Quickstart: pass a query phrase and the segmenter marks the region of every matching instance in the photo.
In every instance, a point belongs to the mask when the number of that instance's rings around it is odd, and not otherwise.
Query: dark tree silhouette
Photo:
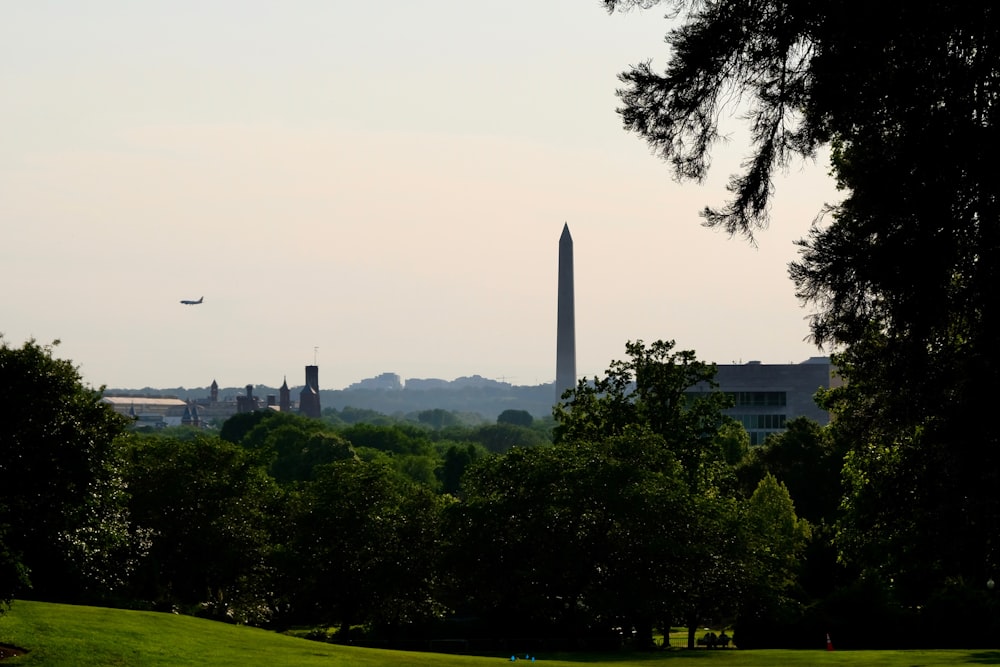
[[[1000,438],[983,417],[991,413],[993,389],[1000,383],[1000,302],[992,293],[1000,275],[1000,183],[993,174],[998,138],[996,117],[1000,98],[1000,11],[988,0],[957,2],[763,0],[759,3],[664,1],[680,21],[666,38],[672,54],[662,75],[645,62],[622,74],[621,112],[626,128],[644,137],[680,178],[704,178],[724,113],[738,110],[748,121],[753,144],[743,172],[730,180],[731,199],[724,207],[704,210],[705,223],[749,238],[767,224],[774,174],[797,157],[812,157],[823,144],[832,148],[832,172],[845,198],[820,216],[800,244],[800,259],[790,267],[798,296],[813,308],[812,337],[842,353],[836,359],[847,384],[826,399],[839,415],[835,427],[854,447],[847,460],[848,503],[842,543],[845,553],[895,584],[893,589],[916,604],[937,589],[957,581],[981,590],[1000,565],[995,536],[1000,532],[1000,499],[995,492],[1000,468]],[[661,4],[651,0],[604,0],[609,10]]]

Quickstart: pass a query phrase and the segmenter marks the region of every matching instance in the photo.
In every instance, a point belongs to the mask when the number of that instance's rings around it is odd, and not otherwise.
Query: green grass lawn
[[[202,665],[270,665],[342,667],[362,667],[374,665],[478,667],[508,663],[510,656],[475,657],[343,647],[298,639],[263,630],[170,614],[16,601],[8,613],[0,619],[0,642],[28,649],[28,654],[6,660],[3,665],[90,666],[119,665],[153,666]],[[1000,651],[821,651],[751,651],[703,649],[689,652],[678,650],[645,654],[538,654],[535,662],[557,667],[582,664],[650,667],[657,662],[667,667],[773,667],[810,666],[905,667],[1000,664]]]

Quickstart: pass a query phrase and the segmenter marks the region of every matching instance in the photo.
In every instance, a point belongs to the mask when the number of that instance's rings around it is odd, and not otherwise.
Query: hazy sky
[[[786,268],[814,216],[837,197],[824,162],[797,166],[777,185],[770,229],[758,235],[759,248],[700,226],[699,209],[723,203],[725,183],[747,151],[734,121],[734,140],[717,148],[710,182],[678,184],[641,139],[624,131],[616,111],[617,73],[648,58],[661,70],[667,56],[662,8],[608,16],[598,0],[186,1],[4,1],[0,26],[0,328],[8,344],[62,339],[56,355],[75,361],[88,384],[118,387],[234,386],[304,382],[303,366],[318,361],[321,387],[335,389],[388,370],[406,378],[480,375],[523,385],[551,382],[555,375],[557,250],[563,223],[569,223],[575,246],[578,373],[592,377],[623,356],[626,340],[671,339],[709,361],[797,362],[822,352],[806,341],[808,312],[796,301]],[[203,306],[181,306],[179,299],[202,297]]]

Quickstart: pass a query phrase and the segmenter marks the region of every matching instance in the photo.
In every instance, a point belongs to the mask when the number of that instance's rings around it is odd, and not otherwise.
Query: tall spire
[[[285,377],[283,383],[279,389],[279,408],[281,412],[290,412],[291,408],[290,390],[287,384],[287,377]]]
[[[555,386],[557,403],[566,390],[576,388],[575,318],[574,292],[573,242],[566,222],[559,240],[557,325],[557,365]]]

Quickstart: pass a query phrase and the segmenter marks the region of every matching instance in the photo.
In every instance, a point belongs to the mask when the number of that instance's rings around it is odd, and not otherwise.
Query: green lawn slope
[[[231,625],[178,615],[20,601],[16,601],[7,614],[0,618],[0,643],[26,648],[29,653],[2,661],[3,665],[90,666],[118,665],[155,666],[202,665],[222,666],[269,665],[344,667],[363,667],[373,665],[472,667],[509,663],[510,656],[477,657],[391,651],[336,646],[290,637],[259,629]],[[1000,664],[1000,651],[743,651],[725,650],[670,651],[645,654],[624,654],[536,655],[536,662],[555,667],[584,664],[649,667],[657,662],[669,667],[774,667],[810,665],[893,667]]]

